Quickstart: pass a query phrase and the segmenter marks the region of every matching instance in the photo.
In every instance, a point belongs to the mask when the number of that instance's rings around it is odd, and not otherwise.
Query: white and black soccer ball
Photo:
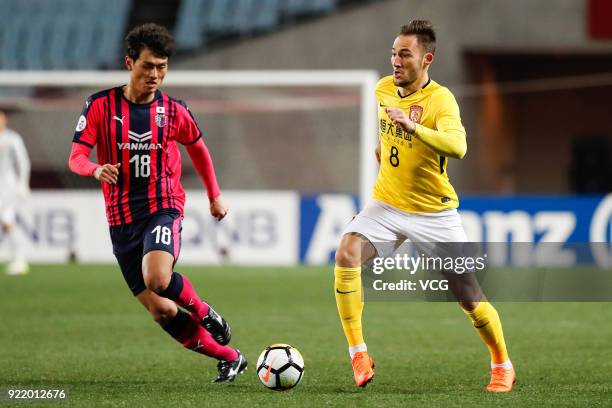
[[[282,391],[290,389],[294,387],[301,381],[304,371],[304,361],[299,351],[293,347],[287,344],[274,344],[267,347],[259,356],[256,366],[256,372],[261,382],[267,387],[276,391]]]

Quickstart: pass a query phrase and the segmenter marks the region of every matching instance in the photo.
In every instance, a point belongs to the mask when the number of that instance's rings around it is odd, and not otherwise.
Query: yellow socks
[[[473,311],[464,311],[471,320],[478,333],[487,346],[490,352],[492,364],[498,365],[508,363],[508,355],[503,335],[503,332],[499,316],[495,308],[489,303],[485,301],[481,301]]]
[[[336,265],[334,270],[335,280],[335,294],[338,311],[341,319],[343,329],[351,350],[365,348],[361,322],[363,306],[361,282],[361,267],[350,268],[346,267],[341,267]]]
[[[366,351],[362,328],[362,315],[363,307],[361,281],[361,267],[349,268],[336,265],[334,270],[335,280],[335,294],[336,302],[343,329],[348,342],[351,356],[357,351]],[[471,320],[478,333],[487,346],[490,352],[492,365],[503,365],[510,364],[498,313],[490,303],[483,301],[472,311],[463,310]]]

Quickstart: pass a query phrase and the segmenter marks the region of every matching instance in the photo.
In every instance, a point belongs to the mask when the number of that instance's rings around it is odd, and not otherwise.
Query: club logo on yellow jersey
[[[416,123],[420,123],[420,121],[423,111],[423,107],[422,107],[418,105],[411,105],[409,111],[409,119],[414,122]]]

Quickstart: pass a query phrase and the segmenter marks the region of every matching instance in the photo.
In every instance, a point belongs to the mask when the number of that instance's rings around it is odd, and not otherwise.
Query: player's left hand
[[[400,124],[404,130],[409,133],[414,133],[416,125],[413,121],[409,119],[405,112],[401,109],[397,108],[386,108],[385,111],[389,117],[393,124]]]
[[[228,210],[224,204],[219,196],[212,201],[210,203],[210,211],[211,215],[217,219],[219,221],[220,221],[227,215],[228,211]]]

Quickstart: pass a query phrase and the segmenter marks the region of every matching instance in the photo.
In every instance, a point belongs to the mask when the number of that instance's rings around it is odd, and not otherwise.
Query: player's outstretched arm
[[[187,151],[193,163],[196,170],[202,179],[206,188],[208,197],[210,202],[210,209],[211,215],[219,221],[224,218],[228,211],[220,198],[221,193],[217,181],[213,163],[208,149],[201,138],[196,142],[186,146]]]

